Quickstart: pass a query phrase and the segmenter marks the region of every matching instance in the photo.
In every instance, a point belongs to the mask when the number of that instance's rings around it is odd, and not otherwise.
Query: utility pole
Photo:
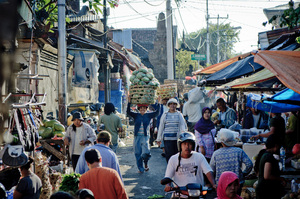
[[[110,102],[111,95],[110,88],[110,68],[108,62],[108,51],[106,50],[107,48],[107,15],[106,0],[103,0],[103,6],[104,23],[103,21],[104,29],[103,42],[105,51],[106,53],[106,61],[103,66],[104,67],[105,85],[105,103]]]
[[[210,48],[209,44],[210,46],[209,35],[209,19],[208,4],[208,0],[206,0],[206,8],[207,14],[206,18],[207,26],[207,34],[206,45],[207,43],[206,48],[206,61],[207,67],[210,61]]]
[[[66,33],[65,12],[65,0],[58,0],[58,63],[59,73],[58,77],[59,81],[58,87],[59,93],[58,97],[59,109],[59,121],[64,125],[68,124],[67,123],[67,110],[66,106],[67,92],[67,84],[66,63]]]
[[[219,43],[220,39],[219,32],[219,19],[229,19],[227,18],[229,17],[227,13],[227,17],[221,17],[220,18],[219,13],[217,17],[212,17],[209,19],[217,19],[217,63],[221,62],[220,61],[220,50],[219,45],[220,47]]]
[[[166,32],[167,46],[167,75],[168,79],[174,79],[174,72],[173,55],[173,42],[172,36],[173,38],[172,27],[172,15],[171,4],[171,0],[167,0],[166,3],[166,18],[167,28]]]

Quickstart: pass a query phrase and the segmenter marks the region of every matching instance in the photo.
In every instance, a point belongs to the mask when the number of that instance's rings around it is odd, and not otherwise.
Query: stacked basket
[[[131,97],[131,103],[134,104],[151,104],[155,103],[156,97],[156,91],[159,86],[159,83],[155,77],[154,77],[152,69],[142,68],[140,70],[134,71],[130,79],[130,80],[132,84],[130,87],[129,93]]]
[[[162,99],[166,99],[173,98],[177,96],[177,84],[175,83],[171,83],[173,84],[167,84],[161,85],[157,92],[157,95],[161,96]]]

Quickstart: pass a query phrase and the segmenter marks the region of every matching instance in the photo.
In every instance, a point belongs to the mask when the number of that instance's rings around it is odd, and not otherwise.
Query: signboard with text
[[[198,60],[202,61],[206,60],[206,55],[204,54],[192,54],[191,56],[191,60]]]

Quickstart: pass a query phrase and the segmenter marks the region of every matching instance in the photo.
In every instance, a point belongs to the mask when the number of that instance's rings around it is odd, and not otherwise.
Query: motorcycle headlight
[[[200,196],[201,192],[200,190],[194,189],[188,189],[188,192],[189,196],[194,197]]]

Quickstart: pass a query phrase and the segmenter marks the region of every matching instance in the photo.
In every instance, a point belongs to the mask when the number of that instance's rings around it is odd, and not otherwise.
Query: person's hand
[[[64,145],[66,145],[66,146],[70,144],[68,138],[65,138],[64,141]]]
[[[157,145],[160,146],[161,145],[161,141],[156,141]]]
[[[166,185],[165,186],[164,191],[167,192],[171,191],[172,189],[172,187],[168,184]]]
[[[84,146],[86,142],[86,140],[81,140],[79,144],[82,146]]]
[[[157,100],[159,104],[161,101],[161,96],[158,96]]]
[[[255,135],[250,138],[251,139],[257,140],[260,136],[259,134],[257,135]]]

